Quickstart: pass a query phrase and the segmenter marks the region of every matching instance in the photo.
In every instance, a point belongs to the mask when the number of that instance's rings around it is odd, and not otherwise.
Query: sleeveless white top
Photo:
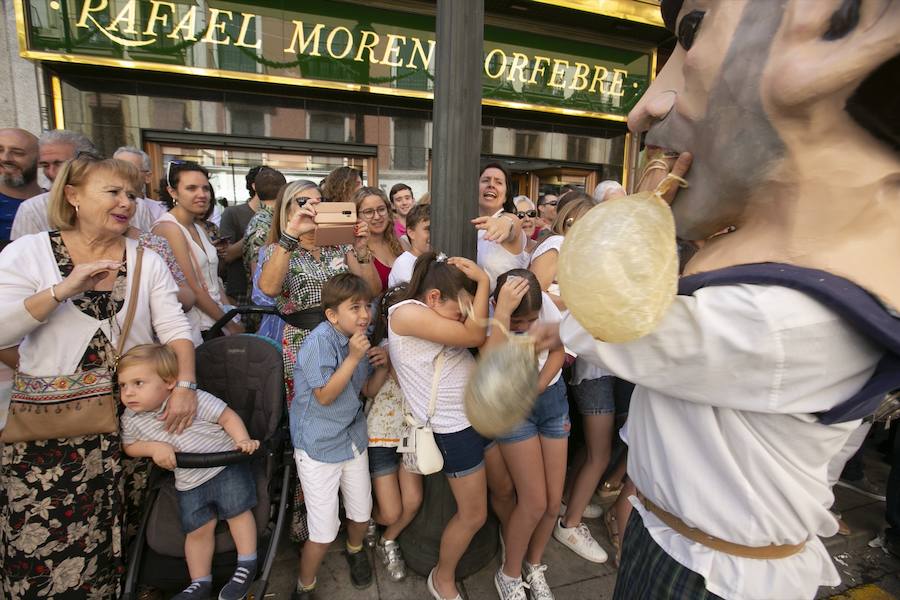
[[[218,276],[218,257],[216,249],[209,240],[205,230],[197,224],[193,225],[198,234],[202,244],[202,249],[192,238],[187,228],[180,224],[174,216],[167,212],[161,216],[156,222],[171,222],[179,227],[186,240],[192,255],[192,263],[196,276],[211,298],[221,307],[223,303]],[[201,331],[207,330],[215,323],[214,319],[195,306],[187,315],[192,325]]]
[[[486,232],[479,229],[477,239],[477,263],[490,277],[490,289],[492,293],[496,285],[496,281],[498,276],[512,269],[524,269],[528,267],[530,256],[525,250],[527,242],[525,234],[521,232],[520,249],[519,254],[511,254],[501,243],[488,241],[484,239]],[[491,216],[496,217],[501,214],[502,210]]]
[[[435,360],[440,352],[445,352],[444,364],[440,375],[435,412],[431,420],[432,429],[436,433],[451,433],[463,430],[470,426],[465,414],[463,399],[466,385],[476,363],[468,349],[449,347],[416,337],[396,334],[390,326],[390,317],[399,307],[410,304],[427,305],[417,300],[405,300],[389,308],[388,348],[391,361],[410,411],[418,423],[425,424],[435,369]],[[443,318],[435,314],[435,319]]]

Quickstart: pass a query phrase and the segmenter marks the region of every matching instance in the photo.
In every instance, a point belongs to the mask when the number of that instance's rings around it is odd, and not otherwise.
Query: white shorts
[[[339,463],[326,463],[313,460],[304,450],[294,449],[294,455],[307,509],[307,520],[310,540],[317,543],[331,543],[337,536],[340,524],[338,491],[342,496],[346,515],[349,520],[360,523],[366,523],[370,518],[373,505],[367,451],[363,451],[360,455],[351,460]]]

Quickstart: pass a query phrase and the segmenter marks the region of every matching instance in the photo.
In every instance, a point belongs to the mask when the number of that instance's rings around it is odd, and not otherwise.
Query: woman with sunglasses
[[[537,211],[533,203],[528,196],[522,195],[514,197],[517,218],[521,220],[522,231],[526,237],[526,246],[525,251],[529,256],[537,245],[540,234],[543,228],[539,224],[537,217]]]
[[[4,361],[17,365],[16,392],[36,391],[35,383],[66,382],[68,391],[96,382],[115,367],[116,352],[158,340],[174,350],[178,360],[178,385],[172,392],[163,416],[170,431],[179,433],[192,422],[196,407],[194,355],[190,326],[176,297],[177,288],[162,258],[148,249],[138,262],[138,241],[126,237],[141,181],[135,165],[119,160],[82,156],[67,162],[58,173],[49,196],[48,217],[52,230],[21,237],[0,252],[0,314],[4,315],[0,338]],[[92,423],[80,428],[73,419],[67,428],[72,436],[0,444],[0,597],[21,599],[52,598],[80,599],[121,597],[120,576],[124,571],[125,528],[140,516],[141,490],[128,477],[136,465],[122,453],[119,433],[81,433],[92,430]],[[61,413],[45,412],[42,419],[62,427],[75,410],[60,408]],[[133,308],[133,323],[125,332],[127,315]],[[136,306],[129,307],[137,284]]]
[[[395,260],[403,253],[403,249],[397,237],[391,217],[390,203],[386,195],[380,188],[370,187],[362,187],[355,193],[353,200],[356,205],[358,217],[368,224],[369,237],[367,243],[373,257],[373,264],[378,273],[381,286],[379,292],[387,289],[389,276]]]
[[[217,247],[213,245],[205,222],[208,217],[212,200],[212,191],[207,170],[194,162],[169,162],[167,177],[167,189],[175,205],[157,221],[152,232],[166,238],[195,295],[195,305],[187,315],[197,333],[194,341],[198,346],[205,338],[205,334],[224,314],[223,301],[225,297],[218,275],[219,256]],[[242,333],[244,328],[232,321],[225,326],[224,331],[229,334]]]

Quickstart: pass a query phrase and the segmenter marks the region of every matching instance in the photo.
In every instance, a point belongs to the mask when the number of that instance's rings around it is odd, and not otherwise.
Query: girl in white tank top
[[[488,313],[489,277],[474,262],[463,258],[439,258],[429,252],[418,259],[408,288],[407,299],[389,308],[388,345],[390,357],[405,398],[415,419],[420,423],[425,423],[435,369],[435,357],[444,352],[444,364],[440,372],[435,412],[430,421],[439,447],[444,455],[444,468],[458,507],[457,513],[444,528],[438,564],[428,577],[427,584],[433,597],[458,598],[455,582],[456,566],[475,533],[482,527],[487,510],[487,487],[483,459],[482,439],[472,429],[464,414],[463,392],[475,362],[467,348],[480,346],[485,340],[485,325]],[[450,448],[473,439],[480,456],[471,467],[454,468],[462,452],[451,452]],[[472,305],[471,313],[464,307],[470,300]],[[471,460],[471,444],[466,459]]]

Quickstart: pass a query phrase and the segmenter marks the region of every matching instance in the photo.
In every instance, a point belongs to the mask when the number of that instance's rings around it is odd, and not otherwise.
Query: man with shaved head
[[[593,339],[572,315],[537,333],[544,346],[564,343],[582,358],[636,384],[624,437],[629,445],[628,475],[637,490],[629,498],[634,508],[627,524],[621,522],[622,556],[614,598],[625,600],[707,599],[790,600],[815,597],[820,586],[838,586],[841,578],[820,538],[838,533],[827,467],[861,423],[879,407],[888,392],[900,388],[900,222],[900,118],[895,87],[900,75],[900,0],[661,0],[662,16],[679,43],[662,71],[628,117],[634,134],[644,133],[649,154],[678,158],[671,171],[686,178],[688,187],[669,197],[680,238],[707,241],[687,263],[675,299],[653,332],[622,345]],[[646,178],[652,189],[666,172],[658,169]]]
[[[10,241],[10,232],[15,215],[23,201],[43,191],[37,183],[38,138],[28,131],[16,128],[0,128],[0,249]]]

